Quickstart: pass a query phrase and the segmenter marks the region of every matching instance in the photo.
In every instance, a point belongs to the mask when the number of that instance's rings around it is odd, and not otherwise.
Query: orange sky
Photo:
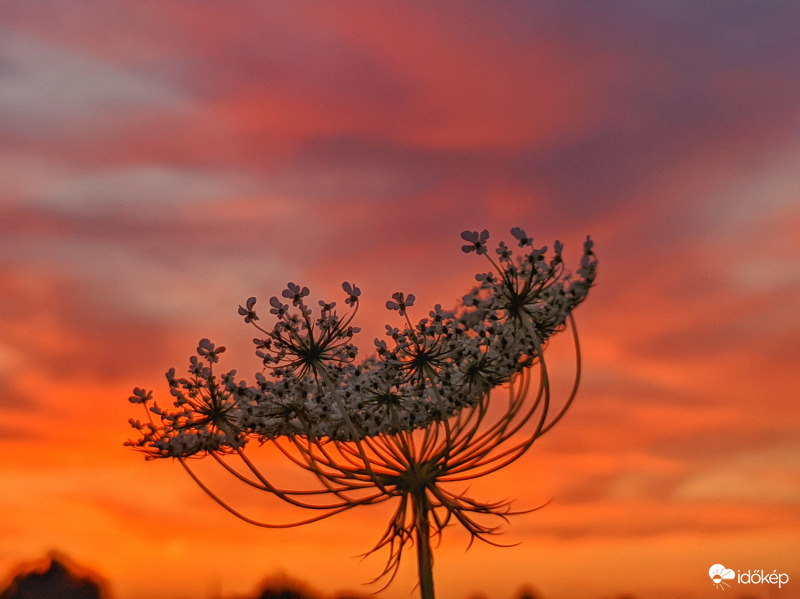
[[[259,367],[236,307],[252,294],[266,300],[292,280],[309,286],[316,297],[338,296],[342,280],[362,287],[361,343],[364,352],[389,321],[383,303],[397,290],[416,293],[419,308],[454,304],[484,264],[460,252],[460,231],[488,228],[497,241],[520,225],[540,243],[564,240],[567,263],[577,265],[582,238],[591,233],[601,265],[597,285],[577,314],[586,367],[579,398],[567,419],[512,468],[474,487],[497,499],[516,497],[519,506],[550,505],[512,521],[501,541],[520,544],[510,549],[467,545],[464,533],[450,528],[435,555],[435,581],[439,598],[509,597],[526,584],[548,597],[609,597],[626,591],[640,598],[716,597],[706,572],[712,564],[790,573],[792,580],[783,590],[739,585],[733,596],[800,597],[800,405],[798,401],[800,212],[800,9],[788,3],[671,2],[549,3],[243,3],[113,0],[106,2],[3,2],[0,6],[0,546],[0,575],[55,548],[107,577],[117,599],[201,597],[253,591],[260,579],[277,572],[305,580],[322,591],[355,590],[381,570],[383,556],[355,559],[375,542],[387,515],[380,509],[357,510],[327,522],[289,531],[266,531],[238,522],[210,501],[174,462],[149,463],[121,445],[129,437],[128,416],[141,417],[126,400],[133,386],[153,387],[166,403],[165,370],[183,366],[202,336],[229,346],[223,363],[247,377]],[[413,558],[382,597],[407,598],[416,584]],[[241,497],[255,512],[279,520],[290,517],[283,507],[262,497]]]

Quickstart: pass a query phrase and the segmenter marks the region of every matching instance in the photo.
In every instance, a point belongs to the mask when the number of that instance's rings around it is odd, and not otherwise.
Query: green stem
[[[412,493],[416,535],[416,541],[418,561],[418,571],[421,599],[434,599],[433,573],[432,569],[433,561],[430,541],[429,518],[429,505],[424,486]]]

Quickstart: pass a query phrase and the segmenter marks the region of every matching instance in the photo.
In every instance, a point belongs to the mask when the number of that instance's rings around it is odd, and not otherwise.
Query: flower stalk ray
[[[173,402],[171,409],[160,408],[151,391],[136,387],[129,401],[143,406],[147,420],[129,420],[141,437],[126,443],[150,458],[176,458],[199,487],[226,510],[247,523],[271,529],[314,523],[360,506],[392,502],[393,510],[387,526],[367,555],[384,549],[388,554],[384,568],[372,582],[392,583],[408,545],[416,546],[421,598],[434,599],[431,540],[441,541],[445,527],[458,523],[471,538],[504,547],[493,539],[510,516],[541,509],[512,510],[510,500],[480,501],[459,487],[511,465],[565,416],[577,393],[581,374],[580,346],[572,312],[586,297],[598,271],[592,242],[587,236],[579,268],[574,275],[565,270],[558,241],[552,253],[536,246],[520,227],[510,230],[518,245],[513,251],[501,241],[492,258],[487,247],[489,232],[464,231],[462,251],[485,257],[492,270],[475,276],[477,283],[454,310],[443,310],[439,304],[415,325],[412,319],[415,295],[396,292],[385,305],[403,318],[401,327],[386,325],[387,339],[374,341],[375,354],[360,360],[353,338],[361,291],[352,283],[343,283],[347,312],[340,316],[335,302],[321,301],[316,316],[306,302],[309,289],[291,282],[279,297],[268,300],[273,327],[262,326],[256,298],[249,298],[238,312],[259,334],[253,341],[263,366],[252,384],[238,378],[235,369],[218,374],[215,367],[225,349],[204,338],[191,358],[187,377],[178,377],[173,367],[166,375]],[[286,523],[263,522],[246,516],[212,490],[190,466],[191,459],[209,456],[239,483],[273,496],[313,515]],[[544,351],[551,336],[569,328],[575,352],[575,376],[566,398],[554,399]],[[309,485],[302,488],[287,488],[270,479],[247,455],[250,443],[272,445],[289,464],[307,473]]]

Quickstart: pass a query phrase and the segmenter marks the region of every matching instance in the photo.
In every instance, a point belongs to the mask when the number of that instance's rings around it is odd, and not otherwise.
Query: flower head
[[[412,307],[415,301],[415,297],[412,293],[407,296],[400,292],[397,292],[392,295],[393,300],[387,301],[386,304],[387,309],[392,310],[398,310],[401,315],[405,316],[407,307]]]
[[[247,301],[245,307],[239,306],[238,309],[238,313],[243,316],[245,316],[245,323],[249,323],[258,320],[258,316],[254,310],[254,308],[256,301],[256,297],[250,297]]]
[[[343,289],[347,295],[345,303],[349,305],[355,305],[361,293],[360,289],[353,284],[346,282],[342,284]]]
[[[510,232],[518,241],[520,247],[532,246],[533,239],[528,237],[524,230],[518,227],[513,227]]]
[[[415,324],[407,313],[416,296],[396,291],[385,306],[402,316],[401,322],[386,326],[386,339],[374,340],[375,354],[360,360],[354,338],[359,330],[353,323],[361,292],[353,283],[343,283],[346,311],[340,314],[334,301],[319,300],[316,313],[306,304],[309,288],[290,282],[280,295],[269,298],[272,326],[259,321],[253,296],[237,311],[258,333],[253,341],[263,366],[252,384],[238,378],[235,370],[220,374],[215,370],[225,347],[200,339],[195,356],[190,356],[188,376],[178,377],[173,367],[166,374],[172,405],[164,408],[153,400],[153,392],[136,386],[128,400],[143,406],[147,421],[129,420],[140,438],[126,443],[153,458],[176,458],[199,481],[185,458],[210,454],[235,478],[301,508],[320,514],[300,523],[324,518],[358,506],[396,500],[396,510],[376,549],[387,547],[390,554],[382,576],[391,577],[398,569],[403,548],[411,541],[423,548],[451,522],[461,523],[471,537],[486,540],[497,528],[482,519],[510,516],[509,502],[479,502],[452,486],[493,472],[515,461],[562,418],[576,393],[579,366],[572,392],[555,415],[543,348],[549,337],[571,324],[577,348],[572,312],[585,298],[596,277],[598,263],[588,236],[576,274],[565,271],[561,243],[556,241],[550,254],[546,247],[536,248],[527,233],[517,226],[510,231],[520,247],[512,249],[501,241],[493,254],[488,252],[489,231],[464,231],[462,251],[484,256],[489,266],[475,277],[477,283],[452,311],[437,305]],[[294,490],[275,484],[244,455],[249,441],[270,442],[313,478],[314,488]],[[504,401],[494,401],[491,391],[502,384],[508,392]],[[202,484],[204,490],[235,515],[247,519]],[[240,458],[241,471],[226,461]]]
[[[485,244],[489,237],[489,233],[488,230],[483,230],[480,234],[476,231],[463,231],[461,234],[461,238],[469,243],[469,245],[462,245],[462,251],[466,253],[475,252],[479,255],[486,254],[487,249]]]
[[[289,282],[286,289],[281,293],[283,297],[291,300],[293,305],[297,306],[301,306],[303,302],[303,298],[309,295],[310,291],[307,287],[301,287],[292,282]]]
[[[144,404],[151,400],[153,396],[153,392],[138,387],[134,387],[133,394],[129,397],[129,401],[132,403]]]
[[[200,340],[197,350],[198,355],[205,358],[210,363],[215,363],[219,361],[218,355],[226,351],[226,347],[222,346],[218,347],[208,339],[205,338]]]

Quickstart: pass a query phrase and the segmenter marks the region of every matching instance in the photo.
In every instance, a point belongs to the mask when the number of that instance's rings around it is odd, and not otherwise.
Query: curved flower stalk
[[[386,305],[403,319],[400,326],[386,325],[387,339],[375,339],[375,354],[361,360],[352,339],[359,329],[352,325],[359,306],[360,290],[352,283],[343,283],[345,312],[340,315],[335,302],[320,301],[316,315],[307,303],[309,289],[292,283],[268,304],[273,324],[265,327],[252,297],[238,311],[258,332],[253,344],[264,366],[252,385],[237,378],[235,370],[219,373],[214,370],[225,348],[201,339],[186,378],[177,376],[174,367],[166,374],[174,405],[167,410],[157,405],[150,390],[136,388],[129,401],[143,405],[148,419],[130,421],[141,437],[126,443],[151,458],[176,458],[204,491],[235,516],[258,526],[278,528],[309,523],[364,505],[393,502],[394,510],[387,527],[371,551],[388,550],[386,566],[376,579],[392,582],[407,546],[416,546],[422,599],[434,598],[431,539],[441,537],[444,527],[457,521],[474,538],[496,545],[491,537],[513,512],[509,501],[485,502],[468,496],[462,487],[467,481],[496,472],[519,458],[564,416],[575,396],[580,378],[580,352],[572,312],[585,298],[595,278],[597,262],[588,236],[579,268],[574,275],[565,271],[558,240],[552,252],[536,247],[522,229],[511,229],[517,247],[512,250],[502,241],[491,256],[487,244],[489,232],[462,232],[463,251],[485,257],[490,267],[454,310],[443,310],[439,304],[416,324],[411,318],[416,297],[397,292]],[[296,507],[309,510],[310,517],[287,524],[261,522],[246,516],[215,493],[192,469],[188,458],[209,456],[241,483],[271,494]],[[576,355],[575,381],[567,397],[557,401],[552,396],[544,349],[551,335],[570,327]],[[250,442],[273,444],[289,461],[310,475],[308,488],[285,488],[261,472],[245,451]]]

